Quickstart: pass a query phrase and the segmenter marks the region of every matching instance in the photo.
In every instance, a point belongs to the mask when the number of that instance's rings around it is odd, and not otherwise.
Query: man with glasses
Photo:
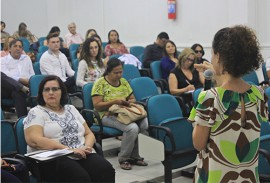
[[[13,99],[17,115],[19,117],[27,115],[27,109],[26,100],[29,90],[28,86],[30,77],[35,74],[33,69],[32,62],[29,56],[22,54],[23,50],[23,43],[20,39],[16,39],[11,41],[9,45],[10,54],[6,56],[1,58],[1,99]]]
[[[75,71],[73,71],[69,64],[67,57],[60,51],[59,52],[60,46],[60,39],[58,34],[55,33],[47,35],[47,39],[49,50],[44,53],[43,54],[40,60],[40,70],[43,75],[55,75],[59,77],[64,83],[68,91],[68,93],[74,93],[76,90],[76,86],[74,77]]]
[[[166,41],[169,40],[169,37],[167,33],[165,32],[161,32],[157,37],[156,41],[152,44],[147,46],[144,51],[144,53],[143,64],[144,68],[150,68],[150,64],[154,61],[161,60],[161,59],[163,56],[163,48],[165,44]]]

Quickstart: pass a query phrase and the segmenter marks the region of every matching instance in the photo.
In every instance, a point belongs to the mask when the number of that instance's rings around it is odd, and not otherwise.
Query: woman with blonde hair
[[[192,90],[203,87],[204,79],[203,75],[196,70],[194,68],[194,64],[196,56],[193,50],[189,48],[185,48],[181,53],[178,58],[178,61],[175,68],[172,70],[169,76],[169,85],[170,93],[174,95],[179,95]]]

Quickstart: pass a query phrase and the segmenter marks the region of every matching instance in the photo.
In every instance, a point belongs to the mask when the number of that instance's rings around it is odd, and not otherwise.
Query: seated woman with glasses
[[[195,43],[197,44],[192,45],[191,49],[195,52],[196,56],[196,64],[201,64],[205,61],[209,62],[208,61],[208,60],[204,58],[201,57],[203,57],[205,53],[203,48],[201,44]]]
[[[178,58],[178,61],[175,68],[172,70],[169,76],[169,81],[168,79],[170,93],[173,95],[179,95],[183,97],[185,105],[186,104],[190,104],[189,107],[191,107],[192,103],[192,96],[190,92],[198,88],[202,88],[204,83],[204,78],[203,74],[198,72],[194,67],[195,58],[196,58],[195,54],[193,50],[189,48],[185,48],[181,53]]]
[[[44,181],[55,182],[115,182],[115,171],[111,164],[101,156],[97,154],[93,148],[95,138],[84,119],[74,106],[70,105],[67,105],[68,99],[66,88],[62,80],[56,76],[50,75],[42,80],[39,86],[37,101],[38,105],[30,110],[24,122],[24,127],[25,137],[27,144],[27,153],[34,152],[38,150],[47,150],[64,149],[68,148],[74,152],[73,155],[65,157],[48,162],[39,164],[39,168],[42,173],[42,177]]]

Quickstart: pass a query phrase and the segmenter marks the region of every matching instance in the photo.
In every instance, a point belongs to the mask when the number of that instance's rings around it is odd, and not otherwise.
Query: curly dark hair
[[[53,80],[57,81],[61,90],[61,95],[60,104],[63,106],[67,104],[68,102],[68,95],[66,87],[62,80],[57,76],[53,75],[49,75],[43,79],[40,84],[39,87],[37,99],[37,103],[42,106],[45,106],[46,104],[43,97],[43,90],[45,85],[48,81],[52,81]]]
[[[253,30],[245,26],[241,25],[235,25],[237,26],[224,28],[220,30],[215,34],[212,46],[213,51],[215,54],[219,53],[220,60],[223,64],[223,72],[227,72],[235,77],[240,77],[250,72],[259,68],[263,61],[263,59],[259,49],[259,43],[257,38]]]

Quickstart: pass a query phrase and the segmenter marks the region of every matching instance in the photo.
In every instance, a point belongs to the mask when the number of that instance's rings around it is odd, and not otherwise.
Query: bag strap
[[[122,107],[133,113],[138,115],[142,115],[143,111],[143,110],[136,105],[134,104],[132,104],[130,105],[136,108],[141,112],[139,113],[138,113],[130,108],[131,107],[124,106],[120,106]]]

